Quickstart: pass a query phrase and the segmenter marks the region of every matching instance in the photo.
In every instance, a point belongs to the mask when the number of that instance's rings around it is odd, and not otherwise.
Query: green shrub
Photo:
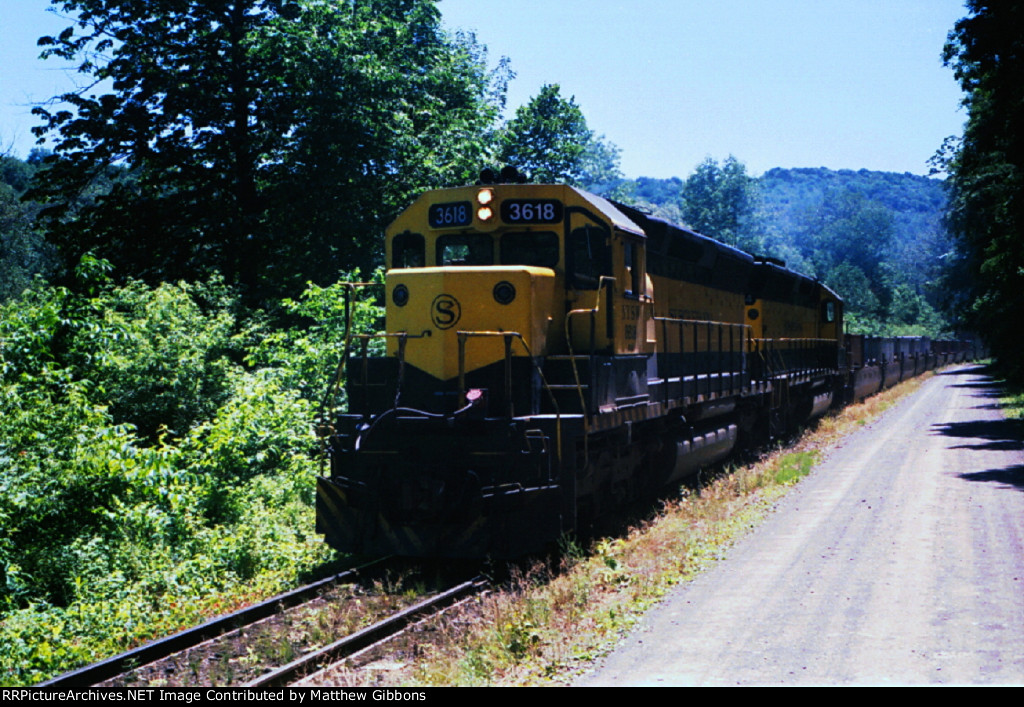
[[[372,286],[348,288],[344,282],[360,280],[358,272],[343,276],[341,281],[327,288],[310,283],[299,300],[284,300],[281,305],[289,317],[298,322],[296,326],[271,332],[252,348],[248,361],[254,366],[278,368],[286,377],[285,384],[299,391],[307,399],[320,402],[340,363],[344,349],[346,334],[346,295],[349,300],[351,327],[354,334],[379,333],[383,328],[383,308],[379,301],[383,291],[383,271],[377,270],[371,279]],[[378,339],[371,342],[370,351],[375,355],[383,354],[384,340]]]
[[[344,340],[342,287],[310,288],[300,301],[284,304],[299,325],[277,331],[255,316],[241,317],[232,294],[219,282],[149,286],[133,281],[117,288],[106,279],[102,261],[83,262],[79,292],[42,286],[0,306],[0,674],[5,684],[25,684],[64,671],[282,589],[333,555],[315,533],[313,508],[317,462],[313,461],[315,400],[326,386]],[[373,326],[380,312],[366,295],[354,307],[360,326]]]

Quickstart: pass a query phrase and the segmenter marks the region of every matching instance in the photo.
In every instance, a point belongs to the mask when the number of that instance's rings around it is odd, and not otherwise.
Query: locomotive
[[[843,336],[843,301],[822,283],[787,269],[781,261],[751,255],[628,206],[565,185],[524,183],[503,172],[504,179],[487,175],[476,185],[425,192],[386,229],[385,334],[348,335],[342,362],[348,407],[323,421],[330,472],[317,480],[317,530],[337,549],[353,553],[456,558],[512,558],[540,551],[625,503],[665,487],[728,455],[738,444],[754,444],[821,415],[830,407],[871,393],[917,367],[919,343],[858,339],[849,351]],[[385,338],[386,349],[374,356],[370,341]]]

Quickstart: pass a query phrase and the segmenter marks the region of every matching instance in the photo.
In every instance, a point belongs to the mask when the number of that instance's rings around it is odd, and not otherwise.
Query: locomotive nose
[[[387,278],[387,321],[391,331],[426,335],[409,341],[404,353],[406,365],[412,366],[440,381],[449,381],[463,374],[481,369],[503,360],[506,354],[503,333],[514,333],[511,355],[517,357],[545,355],[555,328],[551,315],[554,310],[555,273],[552,269],[527,266],[502,266],[481,268],[417,268],[392,271]],[[389,356],[398,356],[398,345],[391,341],[388,350]]]

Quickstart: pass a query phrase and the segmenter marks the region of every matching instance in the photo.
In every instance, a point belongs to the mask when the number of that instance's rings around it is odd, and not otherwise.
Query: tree
[[[913,291],[908,285],[900,284],[893,288],[887,319],[890,331],[897,335],[904,336],[929,336],[936,337],[945,329],[945,323],[940,314],[930,305],[922,295]]]
[[[843,298],[845,304],[844,315],[848,329],[854,333],[878,333],[878,321],[880,317],[880,304],[878,298],[872,290],[871,283],[861,268],[844,260],[828,272],[825,283]]]
[[[571,185],[591,187],[609,184],[621,178],[618,148],[601,137],[595,137],[574,98],[565,99],[561,96],[559,84],[550,84],[542,87],[541,92],[526,105],[518,108],[514,117],[505,126],[498,138],[498,158],[503,162],[527,174],[533,181],[545,183],[566,183]]]
[[[594,193],[605,194],[613,191],[624,181],[620,166],[620,159],[621,151],[616,144],[610,142],[603,136],[592,136],[591,140],[586,144],[581,163],[582,170],[581,183],[582,187]]]
[[[847,262],[861,269],[874,284],[879,280],[879,266],[887,260],[892,248],[895,234],[892,215],[888,209],[869,200],[856,191],[826,192],[818,217],[818,229],[813,238],[814,254],[812,258],[816,264],[819,272],[827,272],[840,263]]]
[[[47,202],[44,220],[68,261],[92,250],[114,262],[118,272],[155,282],[219,271],[254,297],[294,290],[307,279],[325,281],[356,264],[368,265],[381,258],[377,233],[414,190],[467,178],[478,165],[505,86],[487,73],[482,50],[468,37],[450,37],[443,32],[434,0],[156,0],[52,0],[78,21],[59,35],[40,39],[45,55],[77,61],[79,71],[95,81],[88,89],[61,97],[69,110],[36,110],[45,121],[36,134],[57,134],[56,153],[32,195]],[[116,170],[107,191],[83,205],[74,199]]]
[[[1024,378],[1024,365],[1019,355],[1019,332],[1020,294],[1024,289],[1024,149],[1024,84],[1019,80],[1024,71],[1024,2],[1009,0],[993,2],[967,0],[970,15],[958,21],[948,37],[943,54],[944,63],[952,68],[965,94],[963,103],[969,114],[961,141],[947,142],[936,161],[948,172],[951,195],[947,217],[950,226],[969,252],[969,266],[975,277],[970,320],[988,339],[991,348],[1014,376]]]
[[[731,155],[721,164],[709,157],[697,167],[693,174],[684,182],[682,194],[682,216],[685,222],[697,231],[728,244],[751,252],[760,252],[764,240],[751,228],[756,196],[754,180],[747,175],[745,166]]]
[[[49,274],[55,264],[52,249],[33,224],[38,205],[20,200],[37,168],[30,162],[24,162],[12,157],[0,156],[0,302],[17,296],[30,286],[35,276]]]

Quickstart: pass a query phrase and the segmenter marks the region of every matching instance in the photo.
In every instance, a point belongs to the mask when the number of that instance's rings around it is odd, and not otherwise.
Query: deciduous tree
[[[548,183],[564,183],[589,188],[607,186],[621,178],[618,147],[601,137],[596,137],[588,127],[583,113],[573,97],[563,98],[558,84],[544,85],[539,94],[528,103],[517,110],[515,115],[505,126],[498,137],[498,158],[504,163],[524,172],[535,182]]]
[[[152,0],[52,0],[77,22],[57,36],[40,39],[45,55],[72,60],[93,85],[62,97],[67,109],[38,110],[45,122],[37,132],[56,136],[56,155],[33,195],[48,202],[44,216],[52,234],[70,262],[89,250],[110,259],[121,273],[154,281],[195,276],[215,269],[259,297],[294,289],[307,279],[331,281],[341,269],[378,260],[381,227],[416,189],[465,179],[477,165],[500,106],[503,89],[487,72],[482,49],[469,37],[452,37],[443,32],[435,0]],[[84,205],[73,198],[113,171],[118,176],[109,189]]]
[[[962,140],[945,145],[937,160],[948,173],[952,192],[947,220],[970,252],[970,267],[976,276],[971,319],[988,337],[993,350],[1018,378],[1024,375],[1024,366],[1019,355],[1019,324],[1021,293],[1024,287],[1024,155],[1024,60],[1024,2],[968,0],[969,16],[958,21],[948,38],[943,57],[946,65],[952,67],[965,95],[963,103],[969,113]]]
[[[745,165],[731,155],[720,165],[710,157],[700,164],[683,185],[682,198],[682,216],[685,222],[697,231],[728,244],[753,252],[760,252],[762,245],[761,238],[750,228],[756,195],[754,180],[747,175]]]

